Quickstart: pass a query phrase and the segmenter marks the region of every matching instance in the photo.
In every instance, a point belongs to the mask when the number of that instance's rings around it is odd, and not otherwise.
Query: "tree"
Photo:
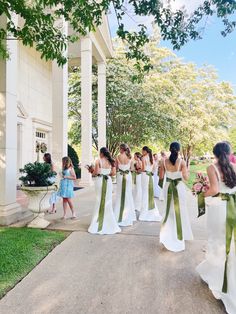
[[[135,15],[142,16],[152,16],[155,22],[160,28],[161,34],[164,39],[170,40],[174,48],[178,49],[190,39],[197,39],[201,38],[205,24],[201,25],[205,18],[214,14],[223,21],[224,27],[222,34],[224,37],[235,29],[236,22],[233,18],[236,11],[236,2],[232,0],[206,0],[189,16],[184,9],[173,11],[170,5],[165,6],[166,1],[154,0],[102,0],[98,1],[76,0],[21,0],[17,1],[7,0],[0,0],[0,14],[1,18],[0,39],[0,56],[7,57],[7,40],[12,40],[11,35],[22,42],[25,46],[35,46],[36,50],[40,52],[42,57],[47,60],[57,60],[59,65],[66,64],[66,59],[64,53],[69,42],[73,42],[77,40],[78,36],[82,36],[91,31],[101,24],[103,14],[108,12],[109,8],[113,6],[118,22],[117,36],[128,43],[128,50],[125,55],[129,59],[136,59],[136,67],[140,70],[148,71],[151,67],[150,59],[142,48],[148,41],[148,36],[145,25],[139,25],[139,30],[132,32],[127,30],[124,24],[124,16],[128,11],[126,5],[132,9]],[[69,35],[65,34],[61,23],[57,23],[64,20],[69,23],[73,30],[73,34]],[[19,23],[16,22],[15,15],[19,15]]]
[[[155,140],[157,136],[161,137],[163,135],[162,128],[167,124],[171,125],[170,117],[155,109],[155,101],[152,94],[146,92],[143,85],[133,81],[133,77],[137,74],[137,71],[132,63],[128,62],[123,56],[109,61],[107,67],[107,145],[112,154],[116,154],[120,143],[127,142],[132,147],[146,142],[150,140]],[[69,132],[69,137],[72,143],[76,144],[80,143],[81,130],[80,119],[80,110],[81,106],[80,91],[80,73],[77,71],[70,75],[69,82],[69,116],[72,122],[71,128]],[[93,83],[93,134],[92,132],[94,148],[98,149],[97,135],[97,83],[96,68],[94,68]],[[165,136],[170,133],[166,131]]]
[[[233,151],[236,152],[236,128],[235,126],[231,128],[229,132],[229,140],[232,146]]]
[[[107,84],[107,129],[108,147],[114,154],[120,142],[128,142],[133,148],[148,143],[158,143],[162,146],[168,146],[170,141],[177,140],[182,144],[184,158],[188,162],[193,153],[204,153],[210,149],[215,142],[228,137],[228,129],[234,122],[236,110],[235,105],[235,98],[232,88],[229,83],[219,82],[215,71],[212,67],[197,68],[194,64],[181,62],[169,49],[158,47],[158,34],[156,34],[145,47],[145,51],[150,57],[153,67],[141,83],[132,80],[137,71],[133,63],[126,60],[123,51],[125,47],[119,42],[115,42],[116,50],[116,58],[108,63]],[[71,74],[70,83],[70,100],[69,105],[71,118],[75,119],[69,136],[76,144],[80,142],[80,91],[79,72]],[[96,75],[93,77],[93,139],[96,147],[97,139],[97,101],[97,88]]]

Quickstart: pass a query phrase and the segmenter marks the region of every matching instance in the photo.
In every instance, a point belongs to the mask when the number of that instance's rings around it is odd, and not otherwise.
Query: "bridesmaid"
[[[230,162],[230,145],[224,141],[215,145],[213,152],[216,159],[216,163],[209,166],[207,170],[210,184],[209,190],[205,193],[206,201],[207,220],[208,240],[207,251],[205,260],[196,268],[201,277],[208,285],[215,297],[222,300],[225,306],[227,313],[232,314],[236,314],[236,226],[236,165]]]
[[[134,155],[134,161],[132,174],[133,176],[134,197],[134,200],[135,210],[140,211],[141,211],[142,201],[142,182],[141,178],[142,166],[142,160],[141,162],[142,157],[141,153],[137,152]]]
[[[154,181],[154,196],[155,198],[159,198],[160,194],[160,188],[158,184],[159,182],[159,178],[158,171],[159,167],[158,156],[157,154],[153,154],[153,160],[154,164],[153,165]]]
[[[136,221],[136,217],[133,198],[132,191],[132,177],[130,169],[131,165],[131,155],[129,147],[125,144],[120,144],[120,152],[116,159],[117,175],[117,185],[115,205],[114,210],[117,221],[120,226],[128,226],[133,225],[133,222]]]
[[[141,212],[139,218],[139,220],[144,221],[160,221],[163,219],[162,218],[156,205],[154,198],[154,190],[153,169],[153,161],[152,150],[146,146],[144,146],[142,150],[142,156],[143,154],[142,161],[142,207]]]
[[[160,242],[169,250],[175,252],[183,251],[185,248],[185,240],[192,240],[193,238],[191,227],[186,205],[186,200],[187,192],[186,187],[183,181],[188,179],[188,172],[185,161],[179,158],[180,144],[174,141],[170,146],[170,156],[168,159],[164,159],[160,169],[160,179],[164,178],[165,173],[166,175],[166,183],[164,188],[165,208],[165,217],[162,223],[160,234]]]
[[[113,211],[112,204],[112,183],[111,176],[114,176],[116,172],[115,164],[115,160],[112,158],[110,153],[106,147],[100,148],[100,158],[96,162],[94,171],[92,171],[92,174],[95,178],[96,202],[94,212],[91,223],[88,230],[89,233],[98,234],[112,234],[122,232],[118,225]]]

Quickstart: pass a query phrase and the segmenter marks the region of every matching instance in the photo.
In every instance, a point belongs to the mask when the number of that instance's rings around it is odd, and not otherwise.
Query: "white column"
[[[61,168],[61,163],[62,157],[67,156],[67,147],[68,139],[67,135],[68,129],[68,66],[67,64],[62,67],[58,67],[57,63],[53,61],[52,66],[52,135],[51,137],[52,141],[51,145],[52,149],[52,159],[56,164],[57,168]]]
[[[20,205],[16,201],[17,170],[17,81],[18,43],[14,40],[10,40],[8,43],[8,47],[10,54],[10,60],[0,60],[0,225],[8,225],[20,219],[21,211]],[[1,28],[6,20],[4,22],[4,17],[1,17],[0,22]]]
[[[101,62],[99,63],[98,64],[98,148],[105,147],[106,145],[106,66],[105,62]]]
[[[91,185],[92,181],[91,176],[85,168],[86,164],[90,164],[92,161],[92,43],[90,37],[86,37],[81,39],[81,152],[82,150],[81,159],[81,164],[82,168],[81,175],[81,185],[86,186]]]

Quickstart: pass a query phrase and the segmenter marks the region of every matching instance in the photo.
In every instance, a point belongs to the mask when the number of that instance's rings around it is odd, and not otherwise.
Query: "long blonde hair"
[[[71,157],[66,156],[62,158],[62,166],[63,170],[66,170],[72,167],[73,169],[73,164],[70,158]]]
[[[121,149],[125,152],[126,156],[130,159],[132,158],[130,149],[128,145],[124,143],[123,143],[121,144],[120,145],[120,149]]]

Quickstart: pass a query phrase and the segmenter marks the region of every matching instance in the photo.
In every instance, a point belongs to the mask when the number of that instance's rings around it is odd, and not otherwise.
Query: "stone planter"
[[[23,186],[22,185],[21,189],[27,196],[29,200],[28,209],[33,212],[34,216],[34,218],[28,225],[28,227],[35,228],[45,228],[51,223],[45,219],[45,212],[49,207],[49,200],[52,194],[53,193],[57,190],[56,186],[37,187]]]

